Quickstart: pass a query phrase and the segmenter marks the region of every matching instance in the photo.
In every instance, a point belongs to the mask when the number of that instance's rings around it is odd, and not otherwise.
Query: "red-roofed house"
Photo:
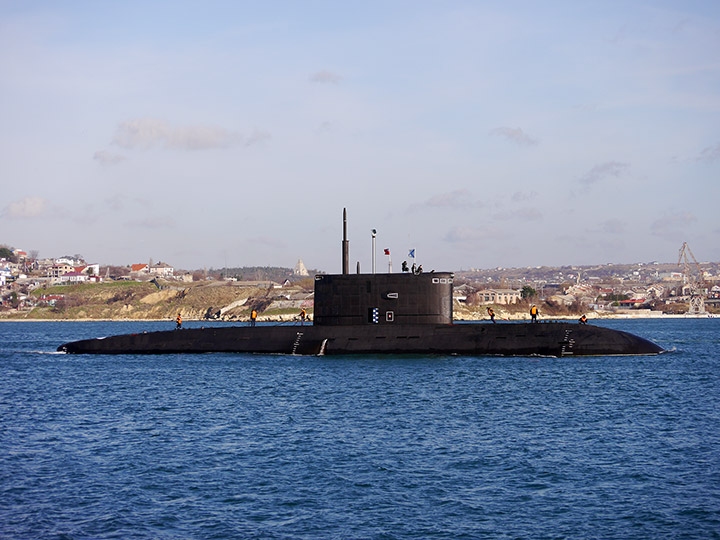
[[[630,299],[626,300],[622,300],[618,302],[618,304],[624,307],[628,307],[639,306],[645,303],[647,301],[644,299]]]
[[[158,276],[163,277],[169,277],[174,275],[174,268],[166,263],[160,262],[158,264],[154,265],[149,268],[149,272]]]
[[[75,266],[73,271],[79,272],[90,275],[99,275],[100,270],[99,269],[99,264],[95,263],[94,264],[90,264],[83,266]]]

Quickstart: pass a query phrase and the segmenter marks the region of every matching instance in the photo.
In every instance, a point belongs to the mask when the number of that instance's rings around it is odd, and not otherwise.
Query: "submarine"
[[[316,274],[314,285],[314,319],[312,323],[290,326],[285,324],[196,328],[127,334],[76,341],[59,345],[58,351],[73,354],[259,353],[264,354],[319,355],[383,354],[538,356],[556,357],[622,355],[654,355],[664,351],[657,344],[628,332],[570,322],[454,323],[453,318],[453,272],[406,273],[351,274],[348,269],[349,247],[347,236],[347,212],[343,209],[342,274]]]

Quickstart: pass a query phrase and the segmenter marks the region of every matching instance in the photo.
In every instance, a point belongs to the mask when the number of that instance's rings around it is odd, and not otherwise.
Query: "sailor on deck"
[[[530,309],[531,321],[533,323],[537,323],[538,309],[535,304],[533,304]]]

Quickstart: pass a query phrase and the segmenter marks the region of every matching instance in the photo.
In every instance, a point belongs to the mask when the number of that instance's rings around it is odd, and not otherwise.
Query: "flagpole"
[[[375,274],[376,272],[376,236],[377,232],[376,229],[372,229],[372,273]]]

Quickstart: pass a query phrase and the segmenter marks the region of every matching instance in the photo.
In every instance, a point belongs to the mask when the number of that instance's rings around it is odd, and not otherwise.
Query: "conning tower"
[[[348,267],[347,213],[343,209],[342,275],[315,275],[314,324],[318,326],[425,324],[452,324],[453,316],[452,304],[453,284],[453,274],[448,272],[414,274],[410,273],[392,274],[349,274]]]

